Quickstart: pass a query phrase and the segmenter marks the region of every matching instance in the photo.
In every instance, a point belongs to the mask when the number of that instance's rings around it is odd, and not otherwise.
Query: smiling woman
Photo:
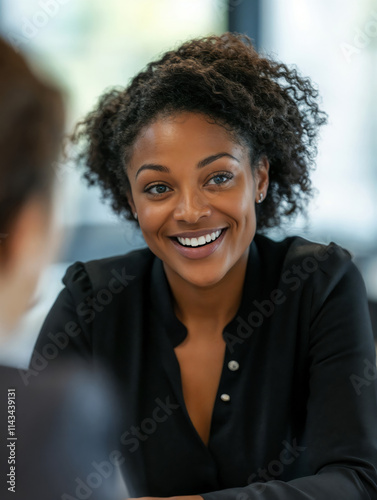
[[[375,366],[374,348],[364,286],[348,252],[335,244],[321,245],[294,236],[277,243],[260,233],[302,210],[311,193],[310,170],[315,157],[317,130],[326,120],[316,102],[317,92],[309,81],[284,65],[259,56],[247,37],[229,33],[190,41],[153,62],[124,89],[112,90],[101,98],[96,108],[78,125],[72,139],[83,146],[77,160],[84,163],[87,182],[101,186],[116,212],[138,223],[148,247],[129,254],[70,266],[64,279],[65,286],[42,327],[31,364],[35,371],[50,342],[72,322],[79,327],[74,335],[67,335],[60,356],[79,355],[95,365],[106,363],[119,381],[125,432],[118,438],[124,472],[131,495],[212,500],[247,498],[265,500],[334,500],[370,500],[377,495],[377,415],[375,378],[364,381],[366,364]],[[111,277],[127,274],[126,285],[104,300]]]

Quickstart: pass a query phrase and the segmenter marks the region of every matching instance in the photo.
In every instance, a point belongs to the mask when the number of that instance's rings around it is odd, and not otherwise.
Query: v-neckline
[[[189,406],[190,400],[185,398],[185,390],[183,374],[184,372],[184,366],[181,362],[179,355],[176,350],[180,347],[174,348],[174,353],[178,363],[180,380],[180,388],[182,395],[182,399],[184,403],[185,412],[196,432],[207,448],[209,445],[215,405],[217,401],[223,375],[226,355],[226,345],[224,341],[219,349],[219,358],[215,361],[218,363],[217,368],[219,376],[217,380],[215,380],[211,391],[210,398],[207,399],[211,404],[209,411],[205,420],[206,421],[205,430],[209,432],[207,433],[208,439],[204,440],[197,426],[199,422],[196,422],[197,425],[194,424],[195,415],[195,411],[189,411]],[[220,357],[221,359],[221,366],[220,363]]]
[[[151,289],[152,301],[156,313],[160,320],[159,324],[163,329],[163,337],[166,339],[165,346],[168,356],[164,365],[165,370],[178,402],[181,407],[188,425],[202,448],[203,448],[210,454],[211,439],[215,418],[217,406],[222,402],[220,398],[222,383],[225,375],[228,359],[231,359],[229,350],[225,347],[223,363],[211,416],[208,444],[203,441],[192,421],[187,409],[183,394],[182,380],[179,362],[174,349],[187,337],[187,330],[185,326],[176,316],[174,312],[173,299],[171,291],[164,271],[162,261],[156,258],[153,265],[152,272],[152,285]],[[259,274],[259,260],[258,251],[254,240],[250,246],[249,256],[246,269],[241,302],[236,314],[233,318],[225,327],[223,331],[223,336],[226,331],[235,329],[235,325],[237,317],[242,316],[247,310],[247,305],[250,294],[245,294],[245,290],[250,287],[248,280],[251,274],[251,268],[255,276],[253,281],[255,285],[258,280],[257,274]],[[254,285],[250,289],[254,293]]]

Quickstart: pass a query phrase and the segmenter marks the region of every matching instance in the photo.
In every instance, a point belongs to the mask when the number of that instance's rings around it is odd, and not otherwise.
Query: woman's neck
[[[206,287],[197,286],[187,281],[166,266],[165,271],[174,299],[175,312],[179,320],[191,331],[191,326],[196,332],[200,326],[201,337],[205,331],[210,335],[214,332],[222,331],[225,326],[229,323],[236,314],[241,302],[242,294],[246,271],[248,256],[248,250],[219,282],[212,286]]]

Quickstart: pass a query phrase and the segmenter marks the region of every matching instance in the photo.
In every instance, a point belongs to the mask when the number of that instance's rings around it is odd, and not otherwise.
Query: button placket
[[[233,360],[235,359],[228,361],[227,366],[228,370],[232,372],[234,372],[238,371],[240,367],[239,363],[235,360]],[[222,393],[220,396],[221,401],[225,402],[223,403],[228,403],[231,401],[231,397],[230,394],[226,393]]]

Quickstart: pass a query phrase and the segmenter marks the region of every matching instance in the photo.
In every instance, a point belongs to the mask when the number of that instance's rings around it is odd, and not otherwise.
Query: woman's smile
[[[143,235],[149,247],[163,262],[167,274],[173,273],[198,286],[212,285],[222,280],[241,259],[246,262],[249,247],[256,230],[255,202],[261,192],[265,195],[268,183],[268,162],[264,163],[253,172],[250,164],[248,147],[235,139],[222,126],[209,121],[204,114],[190,112],[184,112],[156,120],[142,131],[135,143],[127,171],[131,187],[129,201],[138,218]]]
[[[189,237],[190,233],[182,233],[184,236],[171,237],[172,243],[180,254],[190,259],[199,259],[207,257],[218,249],[224,239],[226,231],[226,227],[222,229],[212,230],[204,230],[192,233],[193,235]]]

